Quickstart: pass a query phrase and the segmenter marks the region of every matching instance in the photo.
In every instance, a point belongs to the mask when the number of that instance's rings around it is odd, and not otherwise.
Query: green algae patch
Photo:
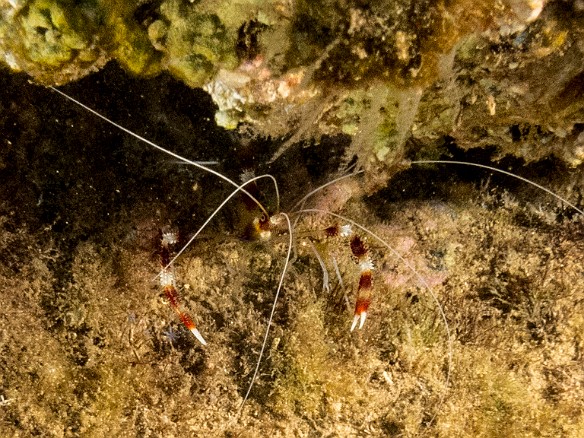
[[[160,64],[161,55],[153,48],[145,31],[138,25],[114,13],[108,16],[109,24],[114,31],[111,37],[113,49],[111,55],[125,68],[130,72],[136,75],[151,76],[158,74],[163,70]]]
[[[101,50],[94,45],[95,36],[98,32],[98,22],[104,17],[97,1],[89,1],[78,3],[48,0],[35,0],[29,2],[15,3],[12,11],[6,13],[0,21],[0,33],[6,60],[11,67],[26,70],[41,81],[50,82],[62,82],[66,78],[75,78],[81,76],[77,72],[91,65],[103,65],[104,61]],[[95,17],[93,23],[88,17]]]
[[[353,360],[340,361],[336,352],[337,347],[327,332],[324,322],[325,316],[322,302],[306,302],[297,307],[298,314],[294,321],[291,333],[281,340],[279,357],[273,359],[278,371],[275,382],[274,407],[276,412],[289,416],[291,412],[302,415],[317,416],[334,414],[338,406],[362,398],[363,386],[365,382],[347,370],[348,363]]]
[[[219,68],[234,68],[237,60],[235,54],[236,30],[227,28],[216,13],[202,11],[196,7],[186,5],[178,1],[168,1],[160,6],[161,20],[152,24],[153,28],[149,30],[164,52],[167,65],[171,72],[193,87],[201,86],[209,80]]]
[[[551,405],[539,389],[538,376],[526,374],[523,369],[515,369],[509,366],[508,352],[496,352],[485,350],[460,348],[456,366],[461,369],[472,369],[473,373],[463,381],[456,379],[452,395],[466,401],[465,405],[447,405],[439,427],[444,436],[467,434],[479,437],[496,437],[502,434],[506,435],[532,437],[541,436],[567,435],[575,424],[571,424],[574,419],[561,407]],[[471,406],[475,414],[471,416],[465,415],[466,409]]]

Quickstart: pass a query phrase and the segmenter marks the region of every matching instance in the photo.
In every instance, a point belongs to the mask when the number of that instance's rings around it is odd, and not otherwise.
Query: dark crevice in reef
[[[283,156],[268,166],[266,170],[277,178],[282,198],[282,211],[288,211],[301,198],[314,189],[328,182],[348,169],[344,162],[345,153],[351,142],[350,137],[342,135],[324,136],[317,142],[300,142],[289,149]],[[279,144],[270,154],[279,149]]]
[[[477,190],[490,193],[496,203],[495,207],[504,206],[503,194],[508,192],[523,204],[536,200],[550,210],[556,205],[557,220],[574,217],[575,212],[567,206],[563,206],[552,197],[547,195],[541,190],[510,176],[486,169],[463,165],[447,164],[430,164],[426,165],[414,165],[394,176],[386,188],[368,198],[368,203],[382,218],[386,214],[383,206],[390,203],[431,200],[441,202],[454,201],[462,203],[468,200],[462,197],[470,193],[461,186],[469,184]],[[523,159],[507,155],[500,158],[497,146],[465,150],[458,147],[451,138],[444,139],[443,153],[439,156],[428,158],[421,152],[411,153],[407,158],[411,160],[444,160],[465,162],[494,167],[530,180],[552,190],[566,184],[570,179],[579,177],[577,169],[571,169],[561,160],[553,156],[549,156],[537,162],[526,163]],[[577,204],[582,200],[576,199]]]
[[[1,123],[5,138],[1,156],[0,180],[2,184],[3,212],[12,214],[13,222],[35,229],[48,228],[60,248],[70,251],[81,241],[98,238],[114,223],[121,224],[121,234],[114,239],[124,239],[128,229],[132,229],[144,214],[158,216],[159,223],[176,225],[185,235],[193,232],[233,188],[217,178],[158,151],[46,88],[33,84],[23,76],[4,73],[0,74]],[[266,163],[283,141],[266,138],[244,138],[216,126],[214,120],[215,107],[209,96],[200,89],[191,89],[165,74],[152,79],[131,78],[113,62],[101,71],[60,89],[67,94],[133,132],[186,158],[198,161],[217,161],[211,167],[238,182],[244,171],[273,174],[279,182],[284,211],[310,190],[327,181],[339,168],[350,139],[345,136],[323,137],[318,144],[300,143],[291,148],[288,154],[270,165]],[[271,182],[263,181],[260,185],[260,195],[270,209],[276,208]],[[220,215],[220,227],[233,230],[233,221],[228,211]],[[241,201],[234,200],[230,209],[241,209]]]
[[[67,247],[100,234],[111,224],[130,215],[138,204],[165,204],[168,222],[188,222],[202,195],[193,194],[192,185],[200,179],[192,169],[156,151],[48,89],[32,84],[23,76],[3,73],[0,77],[0,108],[4,141],[1,154],[0,176],[4,213],[10,214],[13,222],[35,229],[49,227],[58,245]],[[229,137],[214,127],[212,102],[201,90],[192,90],[164,75],[155,79],[131,79],[113,63],[99,73],[62,88],[68,94],[127,128],[182,155],[197,160],[214,160],[226,154],[220,147],[230,147]],[[198,184],[208,185],[217,183],[207,178]]]

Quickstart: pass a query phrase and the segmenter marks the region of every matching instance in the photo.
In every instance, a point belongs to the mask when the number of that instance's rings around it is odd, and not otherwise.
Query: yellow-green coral
[[[95,2],[75,7],[67,2],[59,2],[51,0],[35,0],[30,2],[18,13],[14,21],[2,20],[3,39],[13,45],[13,54],[22,62],[31,62],[49,68],[63,67],[67,62],[71,62],[78,53],[88,49],[91,39],[91,30],[86,28],[88,24],[86,17],[88,11],[96,6]],[[18,51],[19,44],[22,51]]]
[[[172,0],[162,4],[160,10],[164,25],[155,21],[151,26],[156,26],[151,32],[162,45],[170,71],[192,86],[202,86],[220,67],[234,68],[237,61],[235,54],[236,30],[226,28],[215,13],[201,13],[196,5],[187,5],[179,1]]]

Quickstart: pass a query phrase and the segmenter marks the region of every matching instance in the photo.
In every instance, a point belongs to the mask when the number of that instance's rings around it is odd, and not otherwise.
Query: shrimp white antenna
[[[491,171],[500,173],[512,177],[529,184],[549,194],[584,216],[584,211],[564,198],[545,187],[535,182],[511,172],[500,169],[490,166],[476,163],[450,160],[413,160],[405,163],[414,164],[447,164],[462,165],[486,169]]]
[[[63,92],[52,86],[49,86],[49,88],[84,109],[126,133],[158,150],[183,162],[194,166],[209,173],[214,175],[237,188],[240,188],[239,184],[217,171],[199,162],[190,160],[182,156],[162,147],[124,127],[118,124],[91,108]],[[248,196],[257,204],[264,214],[268,215],[268,213],[261,203],[245,189],[241,188],[239,190]]]
[[[168,267],[172,265],[177,258],[183,253],[198,236],[208,224],[229,201],[239,192],[247,193],[243,188],[250,183],[264,178],[268,178],[272,180],[276,189],[277,194],[277,183],[275,179],[272,175],[266,174],[265,175],[261,175],[248,180],[244,183],[240,185],[225,198],[222,202],[213,212],[199,228],[197,231],[181,249],[174,256],[170,261],[167,266],[163,267],[161,271],[154,279],[158,278]]]
[[[284,266],[281,273],[277,290],[274,299],[264,336],[261,348],[254,372],[246,393],[238,409],[236,417],[239,417],[244,405],[249,397],[251,391],[258,373],[267,343],[269,333],[276,307],[290,261],[293,244],[293,231],[290,219],[288,215],[284,213],[278,213],[284,217],[287,223],[289,237],[287,253]]]
[[[329,274],[326,265],[324,261],[313,242],[309,239],[308,238],[308,243],[316,257],[319,263],[323,273],[323,292],[330,292],[329,279]]]
[[[337,277],[337,280],[343,292],[345,303],[349,310],[351,306],[349,301],[341,274],[339,268],[336,258],[333,255],[332,259],[332,263]]]
[[[218,165],[219,163],[220,162],[216,160],[212,160],[210,161],[195,161],[198,163],[202,165],[207,166]],[[185,161],[180,160],[174,160],[170,163],[172,164],[181,165],[190,164],[188,163],[183,162]]]

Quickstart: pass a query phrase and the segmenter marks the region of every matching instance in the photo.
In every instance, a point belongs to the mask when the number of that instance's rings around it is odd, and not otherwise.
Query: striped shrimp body
[[[554,317],[562,327],[579,327],[576,319],[561,300],[556,303],[552,294],[571,282],[574,286],[574,298],[583,292],[573,271],[583,250],[579,240],[567,234],[570,227],[579,230],[577,220],[556,232],[545,228],[550,221],[528,207],[510,211],[513,199],[458,185],[477,198],[465,211],[454,201],[423,204],[410,200],[390,205],[379,196],[371,202],[359,198],[348,202],[342,214],[313,206],[311,197],[325,196],[325,189],[359,177],[359,172],[341,176],[309,193],[288,212],[280,211],[279,186],[273,175],[261,175],[236,182],[204,163],[186,159],[122,127],[55,89],[60,94],[153,148],[221,180],[233,187],[181,249],[175,233],[165,229],[160,238],[162,269],[156,277],[168,303],[181,322],[204,348],[210,364],[216,367],[224,347],[220,341],[238,340],[231,359],[238,381],[236,417],[249,426],[258,426],[244,409],[252,398],[255,407],[267,403],[274,412],[296,418],[309,418],[307,430],[321,432],[335,430],[341,418],[349,418],[355,433],[416,435],[421,433],[455,436],[467,426],[455,415],[469,403],[476,415],[473,425],[488,424],[491,419],[488,390],[492,375],[507,394],[517,392],[512,380],[523,382],[526,389],[521,400],[540,397],[536,384],[522,373],[507,374],[511,354],[489,349],[499,339],[520,350],[531,341],[537,345],[516,361],[530,371],[538,354],[548,354],[561,346],[551,338]],[[256,242],[200,240],[192,244],[227,204],[243,197],[255,210],[245,237]],[[190,295],[182,303],[177,282],[203,284],[205,313],[189,313]],[[489,173],[501,173],[537,187],[584,216],[579,206],[528,180],[486,165]],[[268,181],[276,208],[268,209],[260,202],[252,184]],[[228,310],[215,308],[211,300],[218,299],[238,316],[216,320],[211,316]],[[215,372],[207,382],[227,382],[231,375],[210,366],[201,374]],[[477,166],[462,162],[410,161],[412,166],[442,163],[451,166]],[[321,284],[325,293],[335,291],[340,300],[315,293],[306,283]],[[539,254],[525,255],[525,240],[536,240]],[[558,367],[577,367],[566,357],[557,357]],[[541,234],[533,232],[523,222],[540,223]],[[526,419],[530,409],[510,403]],[[545,244],[545,237],[556,237],[557,249]],[[224,296],[228,286],[237,295],[232,302]],[[240,304],[246,299],[256,300],[249,309]],[[562,254],[566,271],[555,261]],[[509,434],[521,434],[525,429],[509,429]],[[241,378],[246,378],[246,391],[241,390]],[[243,280],[232,273],[245,270]],[[537,344],[537,335],[550,344]],[[349,300],[352,316],[344,310]],[[518,422],[500,413],[511,424]],[[257,292],[252,299],[247,289]],[[295,288],[302,300],[290,291]],[[569,293],[560,298],[569,301]],[[225,430],[237,427],[230,423]]]
[[[164,233],[161,241],[163,269],[157,276],[171,306],[175,311],[187,329],[205,346],[206,342],[188,314],[181,309],[178,293],[174,285],[175,281],[171,268],[174,261],[196,238],[205,227],[224,206],[236,195],[241,192],[260,208],[261,215],[253,219],[252,225],[258,238],[264,240],[270,239],[270,226],[280,222],[283,217],[289,222],[286,213],[279,213],[274,216],[270,216],[262,204],[245,187],[259,179],[267,178],[273,181],[277,197],[279,197],[277,181],[270,175],[264,175],[247,180],[240,184],[233,181],[211,168],[198,162],[187,159],[164,148],[150,141],[115,123],[78,101],[55,88],[51,87],[56,92],[111,124],[160,151],[204,171],[208,172],[234,186],[235,190],[228,196],[224,200],[210,216],[189,241],[176,255],[170,258],[170,247],[176,243],[176,236],[172,233]],[[352,236],[350,243],[351,251],[358,262],[361,270],[355,314],[351,332],[359,322],[359,329],[364,325],[370,301],[371,280],[373,265],[367,254],[367,249],[358,236]],[[325,231],[329,238],[340,233],[343,238],[352,233],[347,227],[335,232],[334,227],[330,227]],[[277,294],[279,294],[287,265],[286,262]],[[290,225],[287,232],[292,239],[292,230]]]
[[[202,345],[206,345],[207,343],[197,328],[192,318],[189,314],[183,307],[180,301],[179,293],[176,288],[176,283],[173,266],[171,265],[170,261],[173,256],[173,248],[178,242],[178,237],[176,232],[167,229],[161,231],[161,260],[162,270],[159,275],[159,280],[169,304],[184,325],[195,337]]]

